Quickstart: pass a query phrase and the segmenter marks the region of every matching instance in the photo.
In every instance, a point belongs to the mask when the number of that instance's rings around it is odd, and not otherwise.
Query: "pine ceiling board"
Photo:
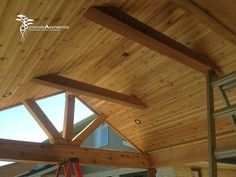
[[[4,82],[3,80],[2,85],[4,88],[0,90],[1,95],[5,93],[6,92],[14,92],[14,89],[21,83],[17,83],[17,81],[13,80],[21,73],[18,73],[20,70],[24,65],[29,63],[29,61],[36,59],[34,58],[28,58],[31,53],[31,52],[35,50],[35,48],[40,40],[41,38],[42,40],[43,33],[42,33],[39,35],[37,35],[37,31],[33,37],[33,35],[29,35],[26,37],[30,37],[32,38],[31,40],[24,43],[18,42],[13,42],[12,44],[16,43],[20,49],[20,54],[12,55],[8,57],[14,61],[15,62],[11,62],[7,73],[4,78]],[[46,11],[44,7],[43,10],[45,10],[45,12],[46,14],[51,11],[52,11],[53,6],[55,9],[55,2],[47,6],[47,3],[46,6]],[[20,37],[20,34],[18,29],[19,27],[20,26],[16,25],[18,23],[15,23],[15,28],[12,29],[18,32],[14,39],[15,41],[19,41]],[[14,81],[15,85],[14,86],[10,86],[11,82],[12,84]],[[36,7],[40,5],[37,3],[32,3],[36,5],[35,9]],[[17,9],[17,13],[21,13],[22,12],[18,12],[22,9]],[[9,44],[9,48],[15,46],[10,45]],[[29,9],[31,9],[30,3],[29,5]],[[28,11],[29,14],[33,12],[29,11]],[[13,51],[11,54],[15,54]],[[33,10],[35,10],[34,7]]]
[[[99,111],[109,115],[108,121],[133,142],[146,151],[158,148],[189,142],[206,137],[206,108],[205,79],[203,75],[187,67],[108,30],[82,17],[87,8],[94,5],[111,5],[119,7],[129,14],[193,49],[201,53],[205,53],[216,62],[227,73],[236,69],[235,54],[235,47],[217,34],[213,32],[194,18],[172,4],[161,1],[88,1],[83,1],[48,1],[44,1],[40,8],[36,9],[38,2],[34,5],[27,1],[23,4],[7,7],[12,9],[11,14],[0,22],[2,23],[16,15],[15,9],[22,7],[27,15],[33,18],[38,18],[37,24],[49,21],[56,25],[70,25],[70,30],[56,33],[52,32],[44,33],[29,33],[26,43],[22,44],[15,43],[20,37],[18,29],[19,25],[16,21],[8,35],[13,34],[11,38],[0,36],[0,42],[3,37],[4,49],[0,49],[0,54],[5,55],[5,50],[10,58],[5,67],[0,60],[0,71],[2,81],[0,87],[1,95],[5,90],[14,91],[12,97],[0,99],[0,108],[22,102],[27,98],[36,98],[59,92],[61,91],[37,85],[30,82],[33,77],[53,73],[58,73],[64,76],[123,93],[134,94],[150,107],[145,110],[139,110],[87,97],[82,98]],[[223,119],[218,132],[232,131],[230,124]],[[142,122],[141,127],[133,122],[139,118]],[[6,23],[6,30],[11,29],[11,24]],[[23,62],[18,59],[24,57]],[[175,137],[182,135],[180,139]],[[35,8],[30,10],[31,5]]]
[[[132,142],[136,141],[132,137],[139,139],[147,132],[154,129],[158,130],[159,126],[162,125],[172,124],[172,121],[167,119],[171,118],[175,120],[176,124],[180,123],[186,126],[185,122],[188,123],[192,121],[192,117],[189,115],[195,115],[194,121],[201,119],[206,119],[206,104],[204,104],[206,97],[204,92],[205,90],[205,79],[201,76],[202,80],[199,80],[200,76],[196,77],[191,74],[187,73],[188,75],[192,77],[193,82],[196,85],[190,85],[188,91],[180,89],[181,93],[175,88],[168,91],[173,95],[171,96],[167,90],[166,96],[156,87],[157,90],[154,90],[150,93],[155,94],[157,91],[162,97],[159,99],[155,99],[155,105],[156,109],[151,107],[141,112],[142,116],[139,116],[137,112],[133,113],[133,114],[128,111],[126,113],[125,109],[117,112],[118,109],[111,110],[109,106],[99,105],[99,108],[104,111],[109,110],[108,114],[112,116],[108,120],[114,125],[122,132],[129,137],[130,137]],[[142,125],[142,129],[136,129],[135,131],[134,125],[135,127],[134,121],[135,117],[139,118],[143,121]],[[173,85],[177,84],[179,88],[186,87],[186,84],[180,85],[182,80],[186,79],[186,77],[181,77],[181,75],[176,75],[183,79],[179,80]],[[149,133],[150,142],[154,142],[157,137],[158,139],[158,134],[154,135]],[[162,100],[166,98],[165,97],[173,103],[163,103],[159,105],[158,100]],[[199,138],[206,138],[206,130],[203,133],[199,131]],[[149,85],[146,85],[141,82],[140,78],[138,78],[139,82],[137,83],[142,83],[142,87],[150,89]],[[201,85],[203,94],[200,97],[199,92],[199,85]],[[152,79],[148,82],[153,85],[158,82]],[[179,97],[184,97],[184,92],[190,96],[186,98],[177,99]],[[204,108],[204,111],[197,109],[199,106]],[[175,112],[167,112],[171,109],[176,109]],[[195,91],[195,95],[190,92],[190,89]],[[145,114],[147,110],[150,111],[150,115]],[[173,101],[174,95],[177,95],[175,99],[177,100]],[[144,97],[148,99],[149,94]],[[189,137],[194,137],[190,133]],[[189,82],[190,78],[185,81]],[[160,73],[160,69],[156,71]],[[163,121],[163,119],[165,123],[158,122]],[[194,88],[198,88],[197,90],[192,89]],[[152,105],[150,102],[148,106]],[[159,113],[162,116],[158,116]],[[150,120],[152,116],[154,118]],[[161,119],[158,121],[158,117]],[[148,74],[145,75],[148,77]],[[194,112],[193,110],[197,110]],[[147,139],[146,137],[143,139]],[[188,101],[185,100],[188,99]],[[183,115],[183,117],[180,116]],[[151,126],[154,125],[154,127]]]
[[[236,45],[234,45],[228,41],[223,39],[223,38],[214,32],[211,32],[209,33],[197,40],[195,45],[197,46],[196,49],[197,51],[201,51],[209,56],[214,59],[217,65],[221,66],[222,69],[224,73],[229,73],[235,71],[236,68],[235,63],[236,47]]]
[[[37,46],[36,45],[36,50],[30,53],[30,55],[25,63],[18,59],[19,64],[13,63],[11,63],[11,69],[8,69],[8,72],[14,70],[19,70],[19,72],[10,72],[10,74],[8,74],[6,79],[4,80],[5,82],[6,83],[2,82],[4,86],[4,91],[2,92],[9,91],[15,91],[15,88],[18,88],[18,85],[23,85],[26,80],[28,83],[35,74],[35,69],[31,71],[27,68],[34,66],[39,66],[37,62],[37,60],[42,59],[38,57],[41,56],[41,53],[44,52],[44,49],[47,50],[47,47],[44,45],[42,45],[43,41],[47,42],[45,44],[49,46],[51,46],[49,40],[52,36],[56,36],[52,33],[50,34],[46,34],[46,36],[42,39],[43,40],[38,42],[38,48],[41,50],[35,51],[37,50]],[[61,8],[61,11],[59,8],[59,12],[68,12],[68,10],[73,10],[69,7],[76,7],[75,4],[66,2],[64,0],[64,4],[58,3],[58,1],[54,1],[54,5],[52,0],[51,2],[51,6],[47,8],[50,10],[48,11],[53,13],[57,12],[57,11],[56,7]],[[63,20],[64,19],[59,16],[63,16],[63,14],[56,14],[54,19],[51,24],[57,24],[59,19]],[[41,16],[41,19],[46,20],[44,19],[48,19],[48,17]],[[18,29],[17,31],[16,29],[18,37],[20,35]],[[7,84],[13,84],[7,87],[6,88],[6,84]],[[40,45],[41,45],[45,48],[40,49]],[[35,3],[35,6],[38,6],[40,4]],[[19,51],[26,51],[27,53],[27,50],[24,49]],[[55,10],[55,11],[51,10],[52,6]],[[26,45],[29,46],[33,46],[30,44]],[[15,76],[17,77],[13,79],[14,75]],[[50,17],[50,14],[46,15]],[[14,59],[14,56],[10,58]],[[64,18],[67,19],[66,15]],[[17,57],[21,58],[19,55]],[[76,16],[73,17],[76,19]],[[70,2],[74,2],[76,1],[72,1]],[[55,6],[56,2],[57,6]],[[29,36],[27,37],[31,37],[33,36]],[[34,41],[33,39],[30,41]],[[18,67],[21,66],[22,64],[22,67]],[[61,2],[63,2],[63,1],[59,1]],[[57,58],[53,59],[56,60],[56,59]],[[65,6],[66,8],[63,7]],[[65,10],[68,9],[67,11]],[[61,33],[56,33],[59,34]],[[15,52],[10,52],[13,53]],[[43,66],[45,65],[40,65]]]
[[[8,1],[4,9],[1,9],[2,14],[0,22],[1,26],[1,33],[5,35],[0,35],[0,59],[1,57],[0,64],[0,71],[1,83],[3,83],[4,78],[6,74],[9,70],[9,66],[13,61],[13,57],[10,57],[9,54],[14,54],[21,50],[20,49],[19,47],[16,51],[15,46],[20,44],[12,37],[15,33],[16,34],[20,35],[19,30],[20,29],[13,28],[17,25],[17,21],[15,21],[16,15],[15,9],[19,9],[17,8],[23,9],[27,8],[27,4],[25,3],[21,3],[18,1],[14,3],[14,1]],[[8,19],[10,18],[11,20]]]
[[[233,0],[221,1],[216,3],[214,0],[194,0],[194,2],[213,16],[226,26],[226,27],[230,29],[235,33],[236,33],[236,23],[235,19],[236,13],[234,8],[231,7],[236,7],[236,2]]]
[[[197,139],[206,139],[207,137],[207,124],[206,120],[199,120],[201,121],[196,121],[190,125],[186,126],[174,127],[170,130],[166,132],[159,131],[153,132],[151,135],[150,133],[146,136],[141,136],[139,140],[138,141],[133,139],[132,139],[139,147],[139,145],[144,147],[150,151],[155,150],[156,147],[163,148],[170,146],[178,145],[184,143],[193,141]],[[235,131],[233,129],[233,128],[232,124],[229,119],[221,119],[217,124],[217,132],[218,134],[222,134]],[[155,141],[152,137],[155,136]]]

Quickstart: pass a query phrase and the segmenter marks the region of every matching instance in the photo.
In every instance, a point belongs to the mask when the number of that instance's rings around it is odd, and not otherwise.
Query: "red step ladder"
[[[71,177],[72,175],[71,170],[72,172],[71,167],[73,167],[75,172],[76,177],[82,177],[82,174],[80,169],[79,160],[80,159],[76,158],[71,157],[71,158],[64,159],[64,160],[59,162],[59,164],[58,162],[59,166],[56,173],[56,177],[59,177],[62,167],[64,170],[65,177]]]

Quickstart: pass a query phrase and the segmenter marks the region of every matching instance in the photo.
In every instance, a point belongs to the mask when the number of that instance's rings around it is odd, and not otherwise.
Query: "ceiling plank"
[[[186,164],[195,162],[204,161],[208,160],[208,141],[205,139],[183,145],[171,147],[150,152],[151,155],[152,167],[161,167],[177,165]],[[235,142],[236,137],[236,133],[232,132],[227,134],[221,135],[217,137],[217,149],[219,150],[236,147],[236,140]]]
[[[102,115],[98,117],[87,126],[83,129],[85,130],[83,130],[73,138],[73,142],[74,142],[79,145],[81,145],[86,138],[95,131],[96,127],[97,129],[103,122],[105,118],[106,120],[106,116]]]
[[[25,100],[23,103],[27,110],[28,110],[39,125],[46,134],[48,136],[50,143],[54,144],[55,143],[62,139],[61,136],[50,120],[48,118],[46,115],[34,100],[30,99],[29,100]]]
[[[75,101],[75,96],[67,94],[66,95],[66,101],[65,108],[64,123],[62,136],[66,141],[70,142],[72,140],[73,136],[73,129],[74,117]]]
[[[50,74],[52,75],[47,75],[38,77],[33,80],[35,82],[42,85],[59,89],[70,92],[77,95],[83,95],[100,99],[120,104],[130,106],[137,108],[142,109],[146,108],[146,105],[139,100],[139,99],[134,96],[127,95],[100,87],[92,85],[86,83],[56,75],[54,74]]]
[[[82,148],[75,145],[70,145],[48,144],[36,143],[19,141],[11,140],[0,139],[0,159],[4,160],[24,162],[57,163],[62,160],[69,157],[73,156],[74,157],[79,158],[81,164],[86,165],[90,165],[111,166],[116,167],[145,168],[149,168],[150,164],[150,159],[149,155],[145,154],[136,153],[128,152],[123,152],[107,150],[90,148]]]
[[[217,71],[217,74],[221,75],[222,73],[220,69],[206,56],[202,54],[197,53],[191,49],[174,40],[158,31],[143,23],[123,12],[119,9],[114,7],[91,7],[83,14],[86,18],[107,28],[123,36],[140,44],[153,50],[166,56],[179,62],[192,68],[205,74],[209,69],[213,69]]]
[[[209,28],[223,37],[234,44],[236,44],[236,35],[233,31],[226,27],[223,23],[213,16],[197,5],[194,1],[190,0],[172,0],[173,3],[178,5],[181,8],[204,24]]]

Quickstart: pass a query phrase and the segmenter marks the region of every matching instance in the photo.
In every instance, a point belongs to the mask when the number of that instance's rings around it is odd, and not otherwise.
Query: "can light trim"
[[[141,124],[141,121],[138,119],[136,119],[134,120],[136,124]]]
[[[12,95],[12,93],[10,92],[8,92],[3,95],[1,96],[4,97],[8,97]]]

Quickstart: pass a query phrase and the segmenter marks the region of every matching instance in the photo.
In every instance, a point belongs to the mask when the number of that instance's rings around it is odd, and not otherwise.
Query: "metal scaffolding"
[[[233,125],[236,131],[236,104],[232,105],[231,105],[229,100],[225,92],[225,91],[236,87],[236,72],[226,75],[218,79],[216,74],[214,70],[209,70],[207,74],[207,100],[208,122],[208,141],[209,163],[209,177],[217,177],[217,160],[236,156],[236,149],[228,149],[220,151],[216,151],[216,141],[215,120],[216,118],[224,116],[229,116]],[[214,87],[218,89],[224,103],[225,107],[218,110],[215,110],[214,105],[214,90],[213,92]]]

